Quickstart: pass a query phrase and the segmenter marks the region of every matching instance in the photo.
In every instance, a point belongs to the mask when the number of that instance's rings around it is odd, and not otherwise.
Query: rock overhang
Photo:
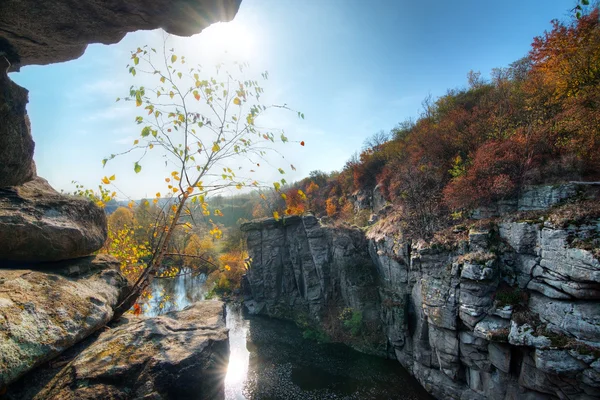
[[[169,33],[181,36],[189,36],[198,33],[213,23],[232,21],[238,10],[242,0],[91,0],[75,1],[3,0],[0,4],[0,56],[5,57],[11,64],[10,71],[18,71],[21,66],[32,65],[42,65],[66,61],[78,58],[83,54],[88,44],[95,43],[111,44],[119,42],[128,32],[161,28]]]

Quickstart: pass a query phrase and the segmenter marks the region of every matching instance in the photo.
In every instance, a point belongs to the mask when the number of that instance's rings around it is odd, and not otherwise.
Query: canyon
[[[367,229],[333,224],[310,215],[252,221],[241,226],[246,234],[250,265],[247,275],[247,308],[252,312],[296,321],[300,326],[318,330],[361,351],[396,359],[435,397],[459,399],[600,399],[600,263],[593,249],[582,245],[597,238],[600,231],[600,220],[597,215],[575,218],[571,213],[578,204],[567,201],[583,191],[575,184],[532,187],[505,207],[510,213],[504,215],[497,205],[473,214],[479,218],[441,233],[440,238],[427,241],[404,239],[400,222],[390,207],[379,210],[378,221]],[[362,333],[353,336],[338,326],[347,319],[347,309],[362,316]],[[570,218],[558,218],[565,212]]]

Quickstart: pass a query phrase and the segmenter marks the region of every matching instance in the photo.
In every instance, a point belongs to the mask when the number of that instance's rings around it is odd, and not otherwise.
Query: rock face
[[[80,57],[89,43],[117,43],[129,32],[162,28],[175,35],[188,36],[199,32],[214,22],[232,20],[242,0],[130,0],[126,2],[115,0],[88,0],[76,2],[62,0],[49,2],[41,2],[34,0],[4,0],[0,5],[0,55],[5,54],[14,67],[35,64],[46,64],[71,60]]]
[[[585,184],[581,182],[570,182],[570,183],[551,185],[543,185],[527,187],[520,194],[518,198],[506,199],[485,207],[480,207],[473,212],[472,218],[477,219],[487,218],[520,211],[527,211],[544,210],[572,197],[577,194],[579,190],[585,188]]]
[[[288,217],[278,221],[270,219],[244,224],[241,229],[248,234],[248,248],[251,265],[247,277],[254,300],[248,303],[250,311],[277,317],[294,319],[303,324],[335,323],[344,309],[360,312],[362,320],[372,325],[375,332],[379,327],[379,299],[376,282],[376,271],[367,252],[367,242],[360,230],[348,228],[324,228],[314,216]],[[383,351],[376,346],[364,350],[372,352]]]
[[[408,317],[387,327],[389,341],[394,347],[398,360],[421,381],[428,390],[439,398],[486,398],[490,399],[549,398],[587,399],[600,398],[600,387],[594,378],[598,372],[591,366],[600,356],[600,303],[597,296],[600,263],[589,251],[570,247],[568,237],[600,232],[600,226],[573,226],[568,229],[556,227],[549,223],[501,222],[489,229],[473,230],[450,245],[402,242],[397,235],[380,235],[369,233],[371,252],[376,264],[389,267],[384,276],[387,290],[381,294],[408,298]]]
[[[224,303],[217,301],[203,301],[192,305],[182,311],[169,313],[156,318],[136,318],[101,334],[95,342],[76,357],[48,383],[34,399],[87,399],[91,400],[108,398],[119,399],[224,399],[224,381],[229,354],[228,330],[225,326],[225,312]]]
[[[29,121],[26,111],[26,105],[28,101],[28,91],[11,81],[6,74],[8,65],[5,59],[0,56],[0,122],[0,167],[0,187],[20,185],[35,177],[35,166],[33,162],[34,143],[30,131]]]
[[[118,271],[118,262],[109,256],[97,256],[61,263],[57,263],[47,267],[43,272],[30,269],[0,269],[0,388],[10,383],[37,365],[52,358],[105,325],[113,317],[113,309],[128,288],[126,280]]]
[[[74,258],[88,255],[102,247],[107,237],[106,218],[104,211],[88,200],[59,194],[43,179],[39,177],[20,186],[0,188],[0,256],[0,260],[7,260],[29,262],[54,261]]]
[[[573,247],[574,238],[581,238],[580,242],[600,236],[600,219],[566,227],[553,225],[550,220],[516,221],[506,219],[475,229],[454,232],[451,240],[444,242],[409,241],[392,225],[380,220],[366,235],[372,266],[362,260],[363,268],[376,271],[370,281],[375,283],[377,297],[368,303],[353,302],[358,311],[364,304],[370,314],[374,305],[379,307],[380,322],[389,353],[416,377],[429,392],[441,399],[600,399],[600,263],[591,251]],[[282,277],[294,275],[278,272],[295,269],[293,260],[285,254],[303,254],[301,260],[319,259],[317,245],[327,249],[344,233],[337,228],[321,226],[312,219],[307,230],[291,228],[301,223],[289,224],[286,233],[280,228],[263,227],[248,231],[248,247],[253,259],[247,275],[253,296],[268,304],[267,298],[277,299],[277,303],[295,305],[310,300],[312,309],[327,314],[327,296],[321,295],[321,283],[339,285],[333,293],[347,293],[348,281],[336,279],[316,269],[314,296],[303,297],[300,290],[287,290]],[[309,232],[318,232],[323,238],[310,246],[298,245],[297,236],[311,237]],[[360,254],[362,241],[357,235],[353,252]]]

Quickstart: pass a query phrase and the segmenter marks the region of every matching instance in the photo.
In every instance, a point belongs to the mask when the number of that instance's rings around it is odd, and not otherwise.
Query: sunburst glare
[[[250,62],[254,59],[256,52],[256,29],[248,29],[244,24],[234,21],[224,23],[217,23],[204,30],[201,35],[195,35],[192,40],[188,40],[184,41],[188,50],[197,49],[201,51],[203,57],[213,57],[220,58],[224,55],[233,60]],[[226,60],[217,60],[221,62]]]

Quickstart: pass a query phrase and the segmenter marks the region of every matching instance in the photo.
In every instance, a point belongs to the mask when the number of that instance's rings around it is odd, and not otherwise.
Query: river
[[[226,323],[229,329],[230,351],[229,365],[225,380],[225,399],[230,400],[256,399],[265,400],[292,399],[302,400],[307,399],[432,399],[420,385],[397,362],[363,354],[339,344],[320,344],[303,338],[301,330],[293,323],[260,316],[250,316],[243,312],[242,305],[228,303]],[[152,287],[153,295],[147,315],[157,315],[164,312],[181,309],[194,302],[202,299],[206,296],[205,276],[186,275],[172,280],[162,279],[154,281]],[[160,308],[160,297],[166,293],[170,299]]]

